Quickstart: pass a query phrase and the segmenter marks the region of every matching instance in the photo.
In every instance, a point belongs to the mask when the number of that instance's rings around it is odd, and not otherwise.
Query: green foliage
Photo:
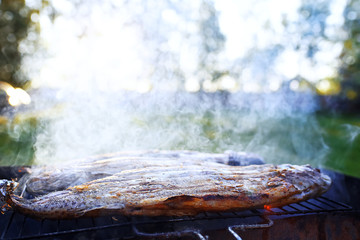
[[[343,44],[343,51],[340,57],[342,64],[340,71],[343,81],[352,83],[360,87],[360,14],[359,16],[360,8],[360,0],[351,0],[348,4],[344,12],[345,21],[344,28],[347,33],[347,37]]]
[[[323,133],[324,141],[330,150],[327,156],[327,158],[324,164],[327,167],[353,176],[360,177],[360,130],[360,123],[359,119],[353,116],[346,115],[338,116],[325,115],[323,114],[317,116],[318,121],[321,126]]]
[[[37,122],[38,121],[34,118],[19,119],[21,118],[8,119],[3,116],[0,120],[0,166],[19,165],[19,166],[26,165],[31,165],[33,161],[35,137]]]
[[[32,33],[32,37],[28,40],[27,44],[35,44],[37,32],[39,30],[33,21],[36,21],[35,17],[39,10],[31,9],[26,5],[24,0],[2,0],[0,3],[0,73],[0,81],[7,82],[16,87],[22,87],[29,81],[21,72],[21,61],[23,56],[29,53],[29,49],[21,49],[20,43],[27,38],[30,32]]]

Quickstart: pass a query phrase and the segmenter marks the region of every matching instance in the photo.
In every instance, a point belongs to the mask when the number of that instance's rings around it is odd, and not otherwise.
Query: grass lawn
[[[325,166],[331,169],[348,174],[353,176],[360,177],[360,117],[346,115],[344,116],[340,116],[318,115],[317,117],[319,124],[323,130],[324,134],[324,141],[328,146],[330,150],[327,156],[327,161],[325,162]]]

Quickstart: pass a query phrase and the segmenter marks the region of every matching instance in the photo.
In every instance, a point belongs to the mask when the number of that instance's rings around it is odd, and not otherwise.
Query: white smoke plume
[[[339,48],[330,42],[322,44],[323,52],[331,52],[334,56],[319,57],[315,67],[306,57],[302,47],[295,53],[293,48],[297,38],[283,27],[278,16],[285,16],[295,28],[300,1],[269,11],[264,14],[254,14],[267,8],[269,3],[245,4],[243,8],[234,2],[224,3],[208,1],[188,1],[184,4],[165,0],[161,1],[139,1],[147,4],[111,1],[93,1],[88,4],[73,5],[66,1],[53,1],[59,15],[52,23],[45,13],[40,15],[40,23],[43,27],[42,38],[47,48],[47,58],[30,59],[29,66],[35,66],[32,73],[34,86],[57,89],[51,97],[38,97],[35,103],[37,109],[42,109],[51,101],[57,110],[55,117],[45,118],[37,135],[35,161],[42,164],[68,160],[112,151],[150,149],[183,149],[213,152],[221,152],[227,150],[255,152],[264,157],[266,161],[278,163],[283,162],[320,164],[328,150],[322,138],[322,133],[313,114],[317,108],[314,96],[309,92],[294,92],[298,87],[298,81],[288,82],[295,77],[308,74],[310,78],[318,78],[328,74],[336,62],[328,63],[339,52]],[[200,25],[215,22],[214,18],[219,11],[219,24],[214,26],[213,32],[199,30]],[[206,34],[214,37],[205,45],[211,49],[204,59],[201,50]],[[241,29],[229,29],[229,15],[239,16],[231,26],[241,26]],[[212,81],[211,75],[221,71],[225,76]],[[266,30],[261,29],[265,22],[270,22],[274,28]],[[213,12],[200,12],[206,2],[208,9],[214,8]],[[335,29],[338,25],[336,20],[331,26]]]

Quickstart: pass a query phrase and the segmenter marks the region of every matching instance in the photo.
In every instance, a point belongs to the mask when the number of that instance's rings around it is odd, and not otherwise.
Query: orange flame
[[[269,205],[264,205],[264,209],[267,210],[271,210],[271,206]]]

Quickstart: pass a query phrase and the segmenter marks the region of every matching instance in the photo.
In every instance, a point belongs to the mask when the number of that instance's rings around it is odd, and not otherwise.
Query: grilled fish
[[[120,171],[155,166],[162,166],[164,163],[178,165],[180,161],[183,164],[201,164],[205,162],[216,162],[231,165],[237,165],[264,164],[262,158],[254,154],[239,152],[228,151],[224,153],[212,154],[193,151],[164,151],[153,150],[149,151],[140,151],[112,153],[89,157],[90,158],[75,160],[76,164],[65,164],[52,166],[38,167],[31,168],[31,173],[22,177],[19,182],[19,186],[15,193],[28,198],[36,197],[42,195],[55,191],[64,190],[69,187],[74,186],[98,179],[110,176]]]
[[[192,163],[186,161],[180,162],[161,160],[162,164],[149,164],[154,160],[150,159],[145,167],[138,163],[133,163],[137,168],[121,170],[109,176],[97,179],[62,190],[48,193],[31,199],[27,199],[13,193],[16,184],[5,180],[1,185],[0,197],[13,207],[22,213],[41,218],[74,218],[84,216],[95,216],[112,214],[158,216],[165,215],[172,216],[195,215],[202,212],[215,211],[232,211],[262,207],[266,206],[277,207],[304,200],[321,195],[329,189],[332,180],[318,170],[308,165],[301,166],[288,164],[278,165],[267,164],[244,166],[232,166],[214,161],[196,161]]]

